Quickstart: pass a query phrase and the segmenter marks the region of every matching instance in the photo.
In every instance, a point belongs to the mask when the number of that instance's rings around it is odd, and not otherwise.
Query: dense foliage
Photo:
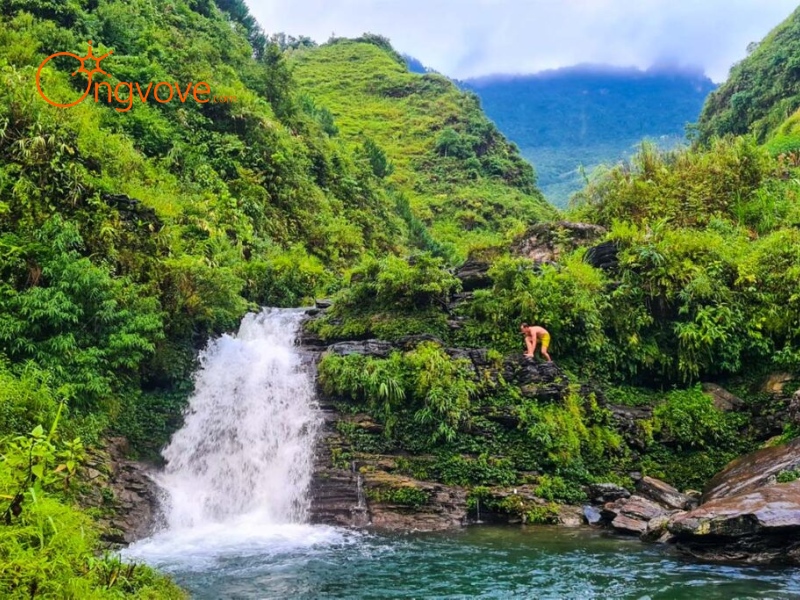
[[[683,487],[700,485],[714,470],[764,437],[742,414],[720,412],[696,384],[709,378],[740,378],[779,368],[796,377],[800,364],[798,159],[791,146],[796,115],[775,130],[764,148],[751,137],[711,139],[705,147],[664,154],[646,145],[630,163],[610,169],[580,192],[569,216],[604,226],[600,239],[616,247],[616,264],[601,270],[591,265],[585,243],[567,244],[568,231],[555,231],[559,253],[541,265],[508,250],[533,224],[557,216],[536,189],[533,170],[480,109],[479,99],[436,73],[413,74],[384,38],[373,35],[316,46],[310,39],[263,33],[241,0],[0,0],[0,511],[0,594],[10,597],[49,595],[84,598],[181,596],[179,590],[147,569],[96,556],[99,531],[76,507],[84,447],[100,445],[111,431],[126,436],[140,454],[153,455],[181,422],[197,349],[213,335],[233,329],[246,311],[259,305],[296,306],[330,293],[335,305],[309,327],[325,340],[379,338],[397,343],[384,357],[330,354],[320,363],[320,383],[346,416],[366,414],[378,424],[368,431],[346,417],[336,425],[350,446],[333,458],[346,466],[351,454],[395,454],[399,473],[473,488],[476,502],[482,486],[531,484],[546,501],[581,501],[584,483],[612,480],[627,483],[632,469],[663,477]],[[103,64],[113,83],[206,80],[217,95],[235,96],[236,102],[138,103],[128,111],[91,99],[70,109],[56,109],[37,96],[33,82],[43,57],[62,50],[83,54],[89,38],[98,53],[115,51]],[[543,324],[551,331],[563,389],[556,401],[545,401],[504,377],[504,364],[522,349],[518,326],[522,320]],[[74,98],[87,82],[58,59],[47,64],[41,75],[52,97]],[[490,263],[487,284],[466,290],[452,268],[467,257]],[[374,499],[417,508],[428,496],[409,487],[371,489]],[[635,435],[618,430],[610,405],[648,407]],[[524,508],[532,521],[552,520],[552,505]],[[463,349],[482,347],[487,366],[478,369]],[[763,410],[764,399],[756,396],[744,410]]]
[[[328,393],[348,400],[354,411],[363,410],[385,425],[382,438],[353,428],[344,430],[355,452],[420,453],[434,458],[412,461],[405,472],[473,486],[548,482],[561,491],[547,493],[559,501],[578,499],[581,484],[597,480],[625,481],[631,470],[658,476],[683,487],[701,487],[716,470],[775,430],[759,430],[748,417],[765,412],[771,399],[754,393],[753,382],[769,371],[787,371],[796,380],[800,374],[800,311],[795,292],[800,284],[798,170],[783,158],[776,158],[749,137],[714,140],[709,147],[665,153],[645,144],[631,163],[610,169],[578,195],[571,217],[605,226],[607,232],[594,241],[614,244],[616,263],[602,270],[591,265],[585,245],[570,243],[568,231],[553,225],[560,249],[557,261],[541,264],[506,252],[477,255],[490,262],[488,285],[464,295],[444,267],[429,257],[370,263],[371,278],[354,277],[339,294],[332,310],[312,325],[325,338],[374,337],[392,340],[409,349],[385,359],[330,355],[321,364],[321,376]],[[601,396],[573,393],[555,404],[527,399],[523,389],[502,379],[504,357],[522,352],[519,322],[543,324],[553,335],[551,353],[575,384],[595,380]],[[420,334],[434,335],[445,347],[488,348],[499,363],[487,373],[458,370],[458,354],[450,350],[451,370],[437,366],[440,380],[451,381],[443,373],[460,372],[467,382],[450,382],[441,401],[459,412],[431,413],[432,420],[423,427],[417,415],[426,405],[425,397],[409,392],[409,382],[426,377],[407,366]],[[696,383],[723,379],[741,387],[748,402],[739,412],[722,413]],[[610,405],[645,407],[648,411],[624,437],[608,411]],[[486,415],[503,414],[506,426]],[[376,405],[386,390],[392,401]],[[466,466],[451,474],[452,462]],[[410,431],[402,423],[416,423]]]
[[[481,112],[477,100],[442,77],[408,74],[396,52],[379,36],[335,41],[319,49],[307,38],[264,34],[241,0],[86,0],[25,2],[2,0],[0,6],[0,447],[3,469],[12,469],[17,437],[61,421],[51,442],[100,445],[108,433],[124,434],[138,453],[152,458],[181,422],[197,351],[211,336],[234,329],[245,312],[260,305],[296,306],[340,289],[345,271],[372,280],[377,262],[388,261],[399,271],[376,282],[378,297],[396,299],[409,314],[450,294],[456,281],[428,282],[425,274],[404,290],[401,281],[410,267],[397,257],[419,248],[437,258],[419,257],[435,273],[476,246],[500,245],[528,223],[552,214],[534,187],[533,171]],[[147,570],[86,559],[96,548],[97,533],[75,509],[72,495],[35,487],[42,474],[36,473],[22,487],[23,503],[9,513],[0,553],[15,574],[0,595],[52,594],[48,586],[63,585],[67,597],[104,597],[145,592]],[[37,70],[45,57],[59,51],[84,56],[90,39],[97,56],[112,51],[93,80],[115,87],[153,82],[207,82],[214,98],[208,102],[116,101],[102,92],[69,109],[51,107],[36,91]],[[348,102],[361,95],[355,106],[370,107],[375,96],[393,104],[391,116],[345,114],[321,86],[310,85],[307,69],[317,61],[332,61],[318,83],[338,78],[336,63],[349,64],[345,51],[372,63],[382,87],[372,95],[354,79]],[[65,103],[79,97],[89,82],[71,58],[57,57],[41,69],[41,83],[49,98]],[[64,571],[32,574],[19,566],[26,555],[34,571],[46,560]],[[423,393],[437,416],[455,410],[435,404],[436,386]],[[5,498],[14,478],[0,472],[1,496]],[[86,537],[70,541],[64,531],[83,527]]]
[[[796,9],[787,19],[768,34],[764,40],[748,48],[748,56],[731,69],[728,79],[710,95],[700,117],[699,130],[702,139],[706,140],[715,135],[752,133],[763,142],[779,125],[800,107],[800,9]],[[800,148],[800,141],[796,141],[795,148]]]

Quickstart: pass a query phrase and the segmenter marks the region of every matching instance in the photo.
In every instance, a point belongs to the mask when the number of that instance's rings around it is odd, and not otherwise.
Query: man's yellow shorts
[[[541,346],[542,350],[546,350],[549,346],[551,338],[550,334],[544,334],[541,339]]]

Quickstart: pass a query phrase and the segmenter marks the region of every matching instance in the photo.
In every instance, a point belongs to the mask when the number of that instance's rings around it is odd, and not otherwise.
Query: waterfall
[[[309,508],[307,494],[312,472],[314,438],[319,426],[312,376],[303,365],[295,340],[303,313],[299,310],[266,309],[259,313],[245,316],[236,335],[225,335],[211,342],[200,358],[200,368],[195,377],[195,391],[190,400],[183,428],[177,432],[163,452],[166,468],[155,477],[164,495],[164,514],[169,531],[247,520],[270,524],[302,523]]]

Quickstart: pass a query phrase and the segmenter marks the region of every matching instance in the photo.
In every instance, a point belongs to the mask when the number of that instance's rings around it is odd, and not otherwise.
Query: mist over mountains
[[[667,64],[646,70],[598,65],[579,65],[530,75],[496,75],[462,81],[461,86],[480,95],[484,109],[506,135],[519,146],[523,155],[534,164],[538,174],[539,186],[550,201],[559,206],[565,206],[571,194],[579,189],[585,181],[579,167],[587,174],[598,165],[615,162],[631,154],[642,139],[649,138],[664,146],[673,146],[684,142],[686,125],[697,120],[706,97],[717,86],[699,70],[673,68]]]
[[[648,138],[667,148],[684,143],[686,124],[697,122],[705,97],[717,87],[701,70],[666,64],[657,65],[647,70],[586,64],[527,75],[492,75],[459,82],[460,86],[479,94],[484,110],[505,134],[519,146],[522,153],[537,169],[539,186],[550,201],[559,206],[565,206],[571,194],[582,186],[585,181],[580,169],[586,174],[600,164],[614,163],[631,154],[642,140]],[[411,71],[426,72],[424,65],[411,57],[405,57]]]

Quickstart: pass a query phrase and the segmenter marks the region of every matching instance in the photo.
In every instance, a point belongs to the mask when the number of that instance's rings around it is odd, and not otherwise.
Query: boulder
[[[650,542],[665,543],[672,540],[672,535],[668,530],[668,525],[674,513],[667,513],[653,517],[647,522],[645,530],[639,535],[643,541]]]
[[[605,504],[623,498],[629,498],[631,495],[629,491],[623,487],[612,483],[595,483],[587,486],[586,491],[588,496],[593,503],[600,504]]]
[[[744,405],[744,401],[739,398],[718,385],[713,383],[702,383],[702,390],[711,398],[713,403],[716,408],[722,411],[730,411],[739,409]]]
[[[462,289],[467,292],[483,288],[491,287],[492,281],[488,274],[489,269],[491,265],[488,261],[483,261],[470,258],[464,263],[456,269],[454,274],[462,283]]]
[[[681,493],[675,488],[668,484],[660,480],[647,476],[640,478],[636,485],[637,492],[641,495],[649,499],[654,501],[668,509],[677,510],[686,510],[693,508],[697,505],[697,501],[689,496]]]
[[[587,524],[593,525],[597,525],[601,523],[602,519],[602,514],[600,510],[594,506],[587,505],[583,507],[583,513],[584,519]]]
[[[586,252],[584,259],[587,263],[596,268],[602,269],[607,271],[615,269],[618,265],[618,248],[615,242],[607,241],[592,247]]]
[[[800,437],[784,445],[762,449],[734,460],[710,480],[703,492],[701,506],[708,502],[754,491],[761,487],[775,483],[778,474],[784,471],[800,469]]]
[[[581,506],[561,505],[558,509],[557,523],[562,526],[567,527],[580,527],[584,522],[584,512]]]
[[[521,353],[506,358],[503,364],[503,376],[506,381],[511,382],[519,386],[524,397],[544,401],[558,401],[563,399],[568,392],[569,382],[568,378],[554,362],[541,362],[537,359],[526,358]]]
[[[605,504],[602,511],[603,520],[613,528],[624,533],[640,535],[646,531],[648,522],[654,518],[668,513],[663,507],[649,499],[637,495],[633,495],[628,498],[624,498]]]
[[[616,428],[622,435],[628,445],[639,450],[645,451],[649,442],[647,430],[642,425],[642,423],[652,418],[653,409],[647,406],[635,407],[623,405],[607,405],[615,422]]]
[[[526,257],[538,264],[555,262],[563,251],[571,251],[580,246],[590,243],[605,234],[606,230],[602,227],[594,224],[560,221],[553,223],[540,223],[533,226],[512,246],[512,250],[515,254]]]
[[[674,535],[678,548],[685,553],[700,559],[716,562],[743,562],[749,564],[787,564],[800,565],[800,480],[788,483],[770,485],[759,489],[709,501],[693,511],[672,517],[668,525],[669,531]]]

